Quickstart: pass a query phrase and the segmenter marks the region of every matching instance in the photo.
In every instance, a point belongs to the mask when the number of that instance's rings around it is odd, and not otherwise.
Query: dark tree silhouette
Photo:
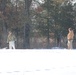
[[[25,0],[25,15],[27,18],[27,20],[24,27],[24,48],[30,48],[30,7],[32,0]]]

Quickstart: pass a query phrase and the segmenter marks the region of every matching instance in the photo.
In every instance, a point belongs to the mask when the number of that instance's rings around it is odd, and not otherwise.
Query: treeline
[[[70,27],[72,27],[73,28],[75,33],[76,33],[76,4],[74,4],[69,0],[39,0],[41,1],[35,0],[0,0],[0,46],[3,47],[7,46],[7,42],[6,42],[8,31],[11,30],[13,31],[17,38],[17,43],[16,41],[17,48],[35,48],[36,46],[35,47],[31,45],[37,44],[36,43],[36,41],[40,38],[46,39],[46,47],[43,48],[49,48],[50,46],[50,38],[58,39],[57,38],[60,34],[62,37],[66,37],[67,33],[68,33],[67,29]],[[38,39],[36,39],[37,37]],[[42,42],[41,44],[43,44]]]

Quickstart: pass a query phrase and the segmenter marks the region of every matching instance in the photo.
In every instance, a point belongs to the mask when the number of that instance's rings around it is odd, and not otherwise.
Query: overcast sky
[[[72,0],[73,5],[75,2],[76,4],[76,0]]]

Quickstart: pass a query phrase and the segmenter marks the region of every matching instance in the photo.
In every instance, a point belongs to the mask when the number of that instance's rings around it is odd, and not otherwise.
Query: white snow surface
[[[76,50],[58,49],[24,49],[26,50],[22,49],[11,50],[9,49],[1,49],[0,52],[0,75],[76,75]]]

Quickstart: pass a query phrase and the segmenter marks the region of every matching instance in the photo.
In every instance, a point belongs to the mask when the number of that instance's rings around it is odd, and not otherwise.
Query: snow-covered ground
[[[0,50],[0,75],[76,75],[76,50],[59,49],[30,49],[30,50],[28,49],[24,50],[20,49],[22,50],[18,49],[20,50],[11,50],[5,49],[3,50],[4,49]]]

